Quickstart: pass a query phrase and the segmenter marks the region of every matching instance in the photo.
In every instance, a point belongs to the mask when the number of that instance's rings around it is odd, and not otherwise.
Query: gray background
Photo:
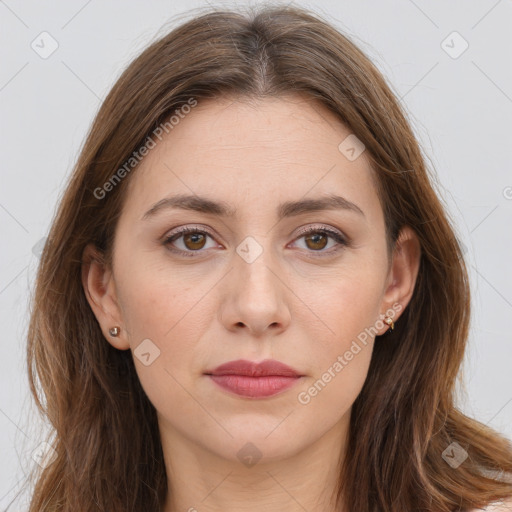
[[[438,190],[456,224],[461,241],[465,244],[473,295],[472,329],[465,363],[459,404],[463,411],[512,438],[512,342],[509,323],[512,316],[512,272],[510,267],[512,248],[512,174],[511,170],[512,122],[512,4],[511,0],[459,1],[446,2],[421,0],[351,1],[318,0],[314,2],[295,2],[323,14],[365,51],[387,77],[409,111],[411,122],[430,164],[439,175]],[[64,0],[47,3],[32,1],[0,0],[0,106],[2,146],[0,200],[0,310],[2,331],[0,366],[0,510],[4,509],[15,494],[31,460],[31,453],[45,437],[29,397],[24,353],[30,292],[38,262],[37,244],[47,233],[57,200],[66,183],[86,133],[102,99],[126,65],[157,36],[180,21],[171,19],[205,2]],[[51,49],[52,39],[59,45],[55,52],[43,59],[40,54]],[[215,6],[236,7],[244,2],[216,2]],[[39,36],[46,31],[52,36]]]

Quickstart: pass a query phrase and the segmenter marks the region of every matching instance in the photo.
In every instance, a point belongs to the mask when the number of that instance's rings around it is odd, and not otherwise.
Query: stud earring
[[[120,327],[116,326],[109,328],[109,332],[110,336],[115,337],[116,337],[119,335],[120,331]]]
[[[387,317],[384,320],[385,323],[390,327],[389,331],[393,331],[394,329],[394,323],[392,319],[393,318]]]

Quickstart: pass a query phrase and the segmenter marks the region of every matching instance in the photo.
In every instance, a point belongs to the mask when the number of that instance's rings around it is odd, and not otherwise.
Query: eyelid
[[[221,238],[216,232],[205,226],[200,224],[189,224],[187,225],[179,226],[168,231],[166,233],[163,237],[164,241],[177,235],[181,234],[185,234],[189,232],[193,232],[197,231],[206,233],[212,237]]]
[[[301,227],[296,234],[296,237],[306,234],[312,231],[324,231],[338,236],[344,239],[348,244],[348,239],[339,229],[332,227],[328,225],[320,224],[308,224],[308,225]]]
[[[218,244],[223,245],[217,241],[217,238],[221,238],[216,232],[205,226],[200,224],[190,224],[188,225],[180,226],[172,229],[165,234],[162,238],[162,243],[165,245],[170,244],[171,240],[176,237],[176,239],[180,238],[180,235],[184,235],[191,232],[193,233],[197,232],[206,234],[216,241]],[[203,251],[183,251],[179,249],[175,249],[176,251],[181,253],[186,252],[190,253],[197,252],[205,252]]]

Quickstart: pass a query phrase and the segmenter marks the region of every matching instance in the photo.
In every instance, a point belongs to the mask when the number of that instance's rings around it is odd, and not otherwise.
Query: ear
[[[400,232],[395,247],[390,267],[382,304],[384,316],[387,311],[394,311],[395,313],[392,319],[395,323],[411,300],[414,290],[420,265],[421,251],[421,245],[417,236],[414,230],[406,225]],[[389,329],[386,323],[384,327],[377,335],[381,335]]]
[[[88,244],[83,251],[81,273],[82,283],[86,297],[100,326],[104,336],[111,345],[120,350],[125,350],[130,348],[126,334],[126,330],[123,326],[122,315],[118,303],[113,276],[111,269],[106,267],[102,253],[92,244]],[[120,335],[116,337],[112,337],[109,333],[109,329],[114,326],[121,327]]]

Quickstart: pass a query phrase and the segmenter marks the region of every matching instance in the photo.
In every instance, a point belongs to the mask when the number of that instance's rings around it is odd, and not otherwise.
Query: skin
[[[93,260],[83,271],[83,287],[107,341],[120,350],[135,350],[142,340],[149,339],[161,352],[147,367],[134,355],[138,377],[157,411],[170,491],[163,511],[318,511],[335,510],[331,497],[346,444],[351,408],[366,379],[374,342],[374,336],[307,404],[299,403],[298,394],[308,390],[346,352],[364,329],[379,324],[379,336],[389,328],[377,320],[395,304],[401,305],[395,323],[411,299],[419,268],[420,246],[414,231],[404,227],[391,262],[387,257],[383,214],[365,154],[350,162],[337,147],[351,132],[331,112],[300,95],[262,100],[224,99],[201,101],[144,159],[132,175],[115,236],[113,269]],[[256,400],[236,396],[217,387],[203,372],[234,359],[276,359],[300,371],[303,376],[295,386],[277,396]],[[238,209],[234,218],[177,209],[163,209],[146,221],[141,218],[158,200],[176,193],[201,195]],[[335,193],[358,205],[364,216],[350,210],[322,210],[277,220],[276,209],[281,202],[326,196]],[[305,226],[334,228],[352,242],[346,248],[330,237],[311,241],[297,230]],[[162,238],[178,227],[194,225],[212,232],[199,241],[183,235],[166,246]],[[263,252],[250,264],[235,251],[248,235],[257,241]],[[251,442],[261,458],[249,467],[237,453]],[[181,256],[168,250],[170,246],[192,253],[192,257]],[[122,327],[119,337],[111,337],[107,330],[114,325]],[[94,246],[86,247],[86,256],[94,257]]]

